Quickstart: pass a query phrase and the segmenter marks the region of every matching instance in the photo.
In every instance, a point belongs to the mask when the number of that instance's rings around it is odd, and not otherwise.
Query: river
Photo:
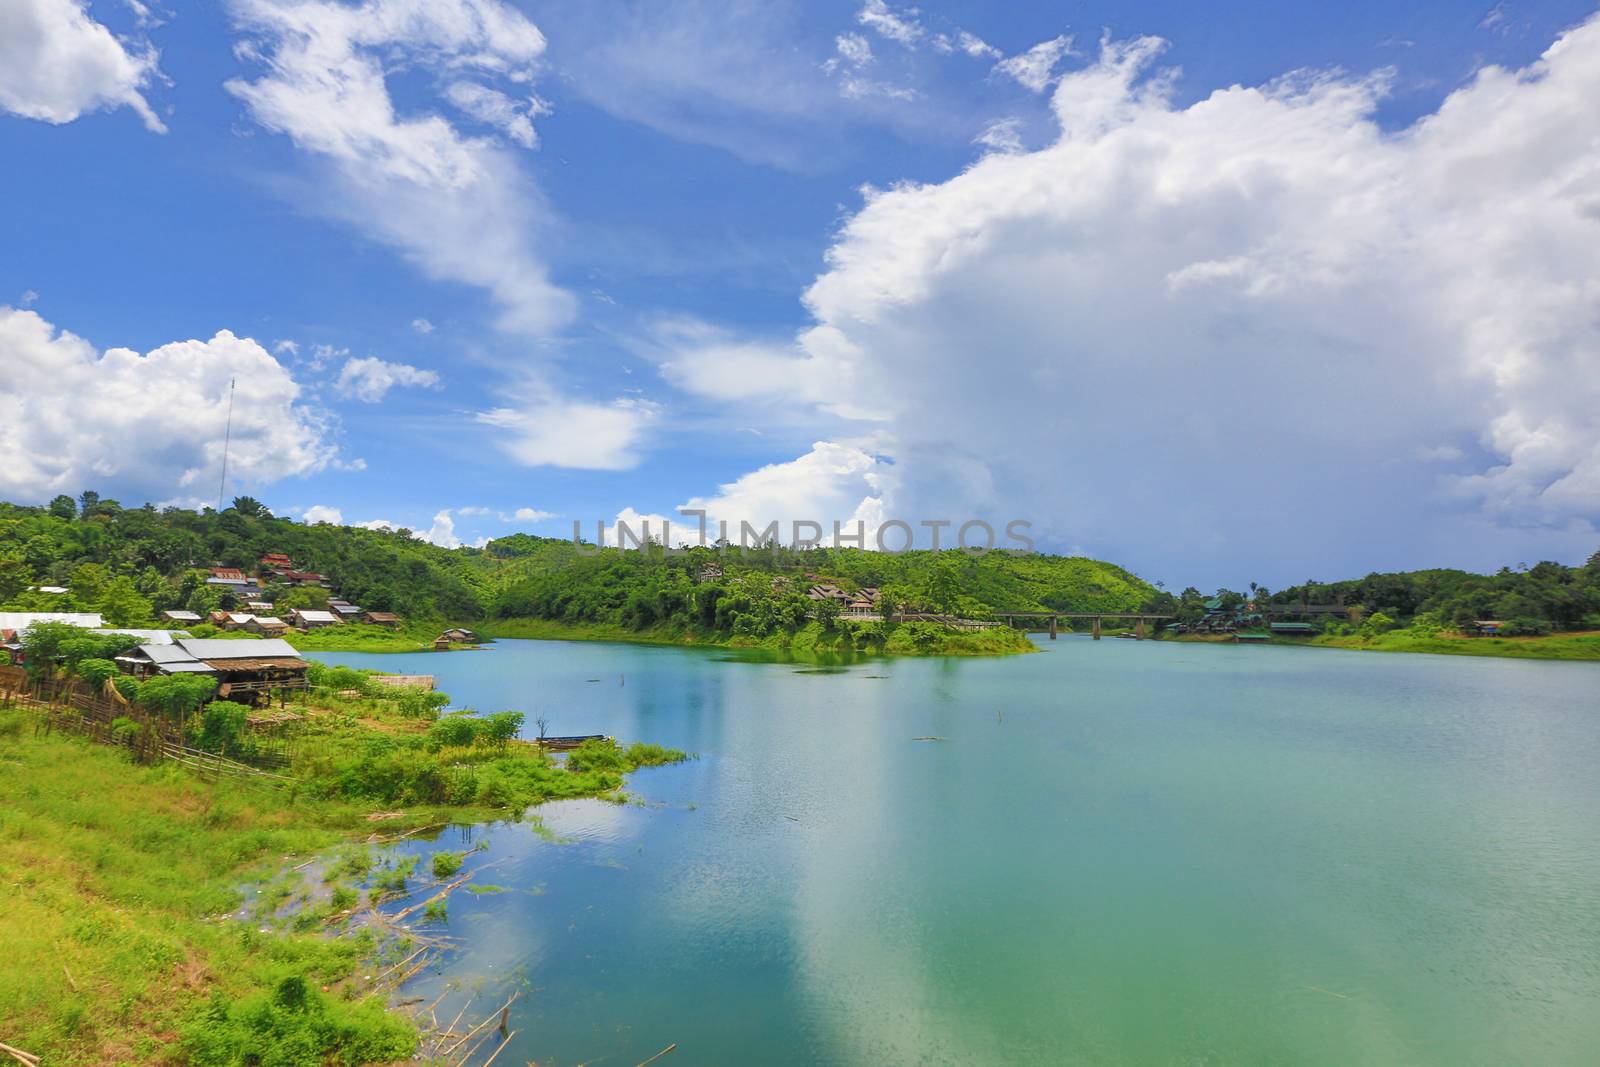
[[[546,716],[550,734],[606,733],[688,749],[696,760],[631,776],[634,804],[568,801],[540,808],[545,834],[523,822],[453,829],[418,853],[486,840],[484,881],[511,891],[451,897],[448,928],[463,950],[405,991],[432,999],[448,980],[530,990],[513,1015],[521,1034],[497,1062],[635,1064],[675,1041],[677,1064],[1591,1064],[1600,1056],[1600,665],[1062,637],[1038,655],[992,659],[871,659],[840,667],[762,662],[719,651],[575,642],[502,641],[481,652],[404,655],[315,654],[324,661],[435,676],[457,705]]]

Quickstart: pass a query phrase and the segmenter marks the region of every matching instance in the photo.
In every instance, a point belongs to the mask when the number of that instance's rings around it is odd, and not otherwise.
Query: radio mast
[[[236,379],[230,379],[230,387],[227,411],[224,450],[222,461],[221,481],[219,485],[219,500],[216,512],[220,514],[223,509],[223,503],[225,492],[229,451],[231,443],[231,417]]]

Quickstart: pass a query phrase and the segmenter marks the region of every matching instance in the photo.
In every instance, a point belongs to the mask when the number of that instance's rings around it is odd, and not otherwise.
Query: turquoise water
[[[681,747],[700,758],[632,776],[640,806],[570,801],[538,809],[557,844],[523,823],[453,829],[418,853],[487,840],[485,881],[514,891],[451,897],[449,928],[464,950],[406,990],[431,999],[449,981],[529,991],[512,1018],[522,1033],[497,1062],[634,1064],[675,1041],[680,1064],[1589,1064],[1600,1062],[1600,665],[1064,638],[1039,655],[1001,659],[877,659],[839,669],[739,660],[728,653],[591,643],[501,641],[484,652],[401,656],[319,654],[327,661],[434,675],[459,705],[546,715],[551,734],[602,732]]]

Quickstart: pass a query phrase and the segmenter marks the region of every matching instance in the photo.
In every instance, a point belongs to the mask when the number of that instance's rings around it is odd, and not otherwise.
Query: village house
[[[247,601],[245,607],[255,614],[266,614],[270,615],[274,610],[274,604],[270,602],[257,600]]]
[[[327,603],[327,608],[339,617],[341,621],[348,622],[356,621],[361,616],[361,608],[341,599],[330,598]]]
[[[162,613],[162,618],[168,622],[183,625],[198,625],[202,620],[202,616],[194,612],[183,610],[167,610]]]
[[[1478,636],[1498,636],[1506,626],[1505,622],[1498,620],[1475,620],[1473,633]]]
[[[289,630],[289,625],[279,618],[268,616],[253,616],[243,628],[251,632],[267,637],[274,637],[281,636]]]
[[[361,618],[368,624],[380,626],[390,629],[398,629],[401,623],[399,616],[389,612],[368,612]]]
[[[442,642],[448,644],[454,643],[473,644],[478,643],[478,638],[474,631],[458,627],[447,629],[442,632],[436,640],[436,644]]]
[[[271,573],[290,570],[294,569],[293,561],[288,555],[280,553],[267,553],[260,558],[258,566],[260,571],[264,573]]]
[[[211,567],[210,572],[210,577],[222,583],[245,584],[249,580],[241,569],[232,567]]]
[[[296,609],[290,614],[295,626],[305,630],[317,629],[341,624],[340,618],[335,614],[326,610]]]
[[[239,640],[202,640],[188,639],[169,645],[145,644],[118,659],[118,664],[136,677],[147,678],[155,675],[194,673],[215,676],[219,683],[215,697],[251,704],[269,700],[272,692],[307,688],[308,665],[286,641],[275,639]]]
[[[279,574],[280,579],[291,585],[311,585],[323,587],[329,587],[330,583],[327,577],[319,573],[294,570],[286,570]]]

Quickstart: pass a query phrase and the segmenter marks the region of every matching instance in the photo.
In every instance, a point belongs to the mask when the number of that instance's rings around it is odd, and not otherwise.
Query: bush
[[[441,880],[448,877],[461,869],[463,862],[463,854],[456,852],[441,852],[433,854],[431,861],[431,868],[434,878]]]
[[[236,753],[248,747],[250,739],[247,733],[247,718],[249,710],[245,705],[223,700],[208,704],[202,714],[198,747],[210,752],[225,753]]]
[[[428,749],[435,751],[443,747],[466,747],[473,744],[482,726],[483,721],[465,712],[458,713],[440,718],[431,725],[426,736]]]
[[[88,658],[77,663],[75,673],[79,679],[95,693],[100,693],[106,683],[121,673],[113,660],[98,658]]]

